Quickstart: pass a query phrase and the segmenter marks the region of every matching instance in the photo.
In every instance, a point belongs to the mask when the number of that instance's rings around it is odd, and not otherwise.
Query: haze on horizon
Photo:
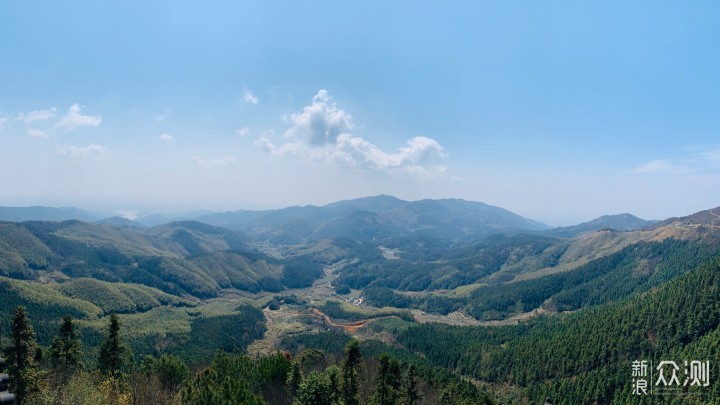
[[[322,205],[340,200],[383,194],[409,200],[428,198],[460,198],[495,205],[551,225],[566,225],[625,211],[649,220],[683,215],[720,205],[720,50],[719,4],[707,1],[671,4],[611,1],[599,4],[472,2],[433,5],[410,2],[343,4],[332,2],[151,2],[132,1],[115,4],[80,1],[68,3],[3,2],[0,6],[0,206],[48,205],[124,211],[180,212],[190,210],[268,209],[307,204]]]

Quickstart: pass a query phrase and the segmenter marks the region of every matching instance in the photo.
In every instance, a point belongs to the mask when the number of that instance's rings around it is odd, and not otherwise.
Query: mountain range
[[[657,221],[646,221],[629,214],[607,215],[585,223],[569,227],[554,228],[495,206],[457,199],[406,201],[387,195],[375,196],[337,202],[323,206],[296,206],[276,210],[260,211],[241,210],[218,213],[198,211],[177,217],[169,217],[158,214],[145,215],[132,220],[118,216],[101,219],[100,215],[74,208],[28,207],[0,207],[0,221],[20,222],[34,220],[56,221],[75,220],[95,222],[124,227],[150,227],[183,220],[192,220],[244,232],[256,240],[285,245],[337,236],[368,239],[381,239],[407,234],[426,235],[455,241],[472,239],[499,233],[507,235],[534,231],[557,237],[571,237],[605,228],[626,231],[648,227]]]
[[[35,220],[38,221],[61,221],[73,219],[84,221],[96,221],[102,218],[88,211],[72,207],[57,208],[40,206],[24,207],[4,207],[0,206],[0,220],[5,221],[19,222]]]
[[[713,210],[663,221],[646,221],[628,214],[605,216],[573,227],[551,228],[498,207],[456,199],[405,201],[387,195],[339,202],[323,206],[292,207],[269,211],[241,211],[200,215],[196,220],[174,221],[148,227],[139,222],[117,217],[99,220],[78,209],[6,208],[0,211],[7,218],[26,218],[39,214],[40,220],[17,222],[0,222],[0,275],[16,279],[65,281],[85,277],[109,282],[136,283],[182,297],[207,298],[217,296],[223,289],[232,288],[248,291],[272,291],[309,286],[324,273],[322,267],[342,261],[348,262],[334,283],[337,289],[364,289],[382,286],[398,290],[434,291],[474,284],[500,285],[526,281],[572,270],[641,242],[661,241],[670,238],[684,240],[709,238],[698,225],[713,225],[719,220]],[[45,218],[65,218],[69,216],[92,218],[93,223],[77,220],[49,221]]]
[[[579,403],[607,403],[629,391],[620,377],[628,375],[628,357],[716,347],[720,331],[717,268],[720,258],[720,209],[710,209],[682,217],[650,222],[628,214],[610,215],[570,227],[552,228],[498,207],[455,199],[405,201],[385,195],[328,204],[265,211],[197,212],[192,219],[154,216],[132,220],[120,217],[104,218],[73,208],[3,208],[0,233],[0,330],[11,323],[13,309],[20,304],[26,308],[41,345],[49,345],[64,314],[77,319],[83,346],[96,352],[109,315],[121,314],[130,344],[137,356],[173,353],[193,365],[204,365],[220,350],[265,353],[287,350],[302,359],[302,348],[342,355],[346,334],[360,335],[365,350],[390,351],[406,359],[451,370],[503,388],[493,394],[503,402],[521,402],[549,395]],[[606,388],[588,391],[574,382],[577,378],[595,387],[608,383]],[[528,372],[526,364],[543,364]],[[720,356],[715,349],[702,356]],[[657,303],[668,303],[669,314]],[[693,301],[697,291],[703,302]]]

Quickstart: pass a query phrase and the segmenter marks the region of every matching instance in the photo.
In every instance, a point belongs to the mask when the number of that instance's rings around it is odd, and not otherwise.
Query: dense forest
[[[369,302],[377,306],[391,306],[401,308],[417,308],[430,312],[445,314],[462,308],[479,320],[502,319],[514,314],[530,311],[543,306],[552,311],[569,311],[619,300],[650,289],[690,270],[720,253],[720,245],[714,242],[681,240],[669,238],[659,242],[639,242],[607,256],[601,257],[567,272],[528,280],[496,285],[488,285],[477,288],[468,296],[454,297],[445,295],[405,296],[390,288],[372,283],[363,290]]]
[[[411,404],[554,403],[708,403],[720,397],[720,386],[713,381],[720,368],[714,361],[720,354],[720,237],[714,225],[672,223],[636,231],[619,231],[603,228],[566,238],[543,231],[497,233],[472,237],[459,223],[417,223],[409,216],[399,221],[418,229],[402,233],[391,218],[365,212],[309,226],[304,234],[286,235],[287,227],[299,230],[296,216],[263,229],[257,221],[238,231],[192,221],[179,221],[148,228],[90,224],[79,221],[0,223],[0,352],[8,361],[12,390],[23,404],[124,403]],[[708,360],[709,383],[681,385],[672,391],[635,396],[634,364],[643,361],[653,365],[669,360],[682,367]],[[359,221],[357,232],[313,240],[348,221]],[[276,242],[292,239],[292,246]]]
[[[16,404],[225,404],[294,404],[298,405],[347,404],[414,404],[434,402],[453,404],[492,404],[492,396],[444,369],[427,365],[410,356],[410,363],[387,354],[394,350],[379,343],[362,345],[352,338],[332,336],[336,350],[323,351],[313,348],[254,358],[238,353],[246,342],[238,341],[234,347],[231,337],[248,334],[246,330],[224,330],[234,323],[229,320],[213,330],[226,332],[228,346],[217,352],[210,364],[194,363],[190,369],[185,360],[189,356],[166,354],[158,356],[145,355],[138,361],[123,336],[121,322],[115,314],[111,316],[101,342],[97,358],[88,361],[83,354],[83,343],[71,316],[64,316],[57,334],[49,347],[38,346],[25,307],[14,309],[9,343],[4,351],[8,358],[9,388],[16,396]],[[203,346],[201,335],[197,340],[187,343],[188,347]],[[337,349],[338,343],[345,345]]]
[[[15,279],[35,280],[48,273],[73,278],[90,278],[107,282],[141,284],[175,296],[189,295],[200,298],[215,297],[221,289],[234,288],[250,291],[280,291],[286,287],[295,288],[308,286],[322,274],[322,264],[310,258],[301,256],[280,259],[249,249],[246,237],[237,232],[192,221],[176,222],[145,230],[120,228],[102,224],[89,224],[78,221],[52,222],[31,221],[18,224],[0,222],[0,275]],[[76,289],[67,286],[62,292],[75,293]],[[121,310],[127,310],[128,303]]]
[[[620,398],[623,403],[631,398],[631,364],[633,360],[662,361],[711,360],[711,375],[718,375],[720,364],[713,361],[720,356],[718,341],[720,331],[720,257],[650,292],[616,303],[563,317],[541,318],[519,326],[462,328],[439,325],[412,326],[400,334],[398,339],[409,350],[421,353],[434,363],[487,382],[525,387],[527,395],[532,398],[548,397],[560,399],[560,403],[609,403]],[[694,395],[681,396],[682,402],[706,403],[709,399],[720,397],[719,385],[715,384],[709,389],[683,388]],[[678,397],[668,397],[668,401],[677,401]],[[662,400],[653,396],[653,402]]]

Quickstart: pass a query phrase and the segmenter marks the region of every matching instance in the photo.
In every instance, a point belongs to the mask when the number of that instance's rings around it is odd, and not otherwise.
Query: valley
[[[720,2],[551,2],[221,1],[0,1],[0,401],[0,405],[645,405],[720,405],[720,51]]]
[[[524,374],[512,364],[548,360],[522,350],[523,346],[534,347],[547,339],[552,351],[576,343],[575,339],[586,334],[597,318],[620,316],[632,325],[641,322],[626,309],[635,305],[644,308],[654,299],[678,300],[681,282],[697,283],[701,292],[707,290],[708,308],[697,308],[703,313],[720,305],[712,293],[715,281],[702,284],[703,277],[714,277],[712,264],[720,254],[720,231],[714,210],[659,222],[614,215],[556,231],[493,207],[453,200],[405,202],[383,196],[316,207],[299,207],[271,212],[212,215],[205,219],[177,221],[146,227],[139,223],[63,221],[0,222],[0,330],[10,330],[12,311],[19,305],[25,306],[41,346],[49,346],[63,314],[74,317],[88,363],[97,356],[104,327],[112,315],[118,315],[137,363],[145,356],[173,355],[195,368],[207,365],[218,352],[242,352],[254,358],[270,358],[279,351],[293,358],[318,351],[337,359],[350,338],[356,339],[366,354],[386,352],[429,369],[450,371],[448,377],[472,382],[501,401],[551,394],[584,395],[543,380],[564,381],[579,378],[594,382],[600,366],[596,358],[580,365],[558,353],[565,365],[551,363],[537,374]],[[720,327],[710,320],[690,335],[669,334],[648,324],[639,328],[654,339],[637,339],[621,350],[646,355],[649,350],[668,350],[671,343],[690,350]],[[466,352],[438,353],[437,340],[449,341]],[[640,229],[611,229],[607,224],[624,220]],[[612,373],[620,373],[622,353],[613,356]],[[0,346],[8,346],[8,336],[0,336]],[[615,385],[610,392],[623,392],[627,387]],[[672,317],[689,318],[693,314],[679,313]],[[631,332],[608,329],[607,333],[623,334]],[[230,229],[217,224],[221,222],[236,224]]]

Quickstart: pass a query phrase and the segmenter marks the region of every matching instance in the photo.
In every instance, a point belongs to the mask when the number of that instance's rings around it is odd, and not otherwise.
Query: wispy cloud
[[[158,122],[162,122],[164,121],[170,116],[171,112],[169,109],[166,109],[164,113],[156,115],[154,118],[154,120]]]
[[[39,138],[45,138],[45,139],[49,137],[48,133],[40,129],[34,128],[28,128],[27,131],[27,135],[32,137]]]
[[[42,110],[35,110],[28,113],[20,113],[17,118],[20,122],[21,121],[28,123],[47,120],[54,118],[56,115],[56,107],[51,108]]]
[[[9,121],[9,118],[3,115],[3,114],[0,110],[0,130],[2,130],[7,122]]]
[[[74,145],[66,145],[58,146],[57,150],[60,155],[76,158],[80,158],[101,157],[105,155],[110,151],[108,147],[95,144],[91,144],[84,147],[78,147]]]
[[[61,120],[55,126],[62,129],[66,131],[70,131],[82,126],[86,126],[95,127],[99,126],[102,121],[101,117],[98,115],[94,116],[81,114],[82,107],[76,103],[70,107],[67,114],[61,118]]]
[[[244,101],[249,104],[254,104],[252,105],[258,104],[259,100],[258,97],[253,94],[251,90],[246,87],[244,88],[243,97]]]
[[[656,175],[679,175],[691,173],[695,170],[690,167],[674,163],[672,160],[664,159],[659,160],[654,160],[641,165],[631,170],[631,173],[635,174]]]
[[[715,172],[720,168],[720,146],[704,147],[694,146],[691,148],[687,149],[685,154],[677,158],[669,159],[660,159],[647,162],[631,170],[631,174],[665,176],[679,176],[692,175]]]
[[[136,220],[139,214],[139,211],[135,210],[117,210],[113,212],[117,214],[121,217],[130,220]]]
[[[192,159],[197,165],[204,166],[227,165],[235,163],[237,160],[237,156],[225,156],[214,158],[204,158],[196,156]]]
[[[172,142],[173,138],[172,135],[165,133],[161,134],[157,137],[157,138],[162,141],[167,142]]]
[[[720,146],[715,146],[696,153],[696,156],[701,159],[706,163],[711,166],[715,168],[720,168]]]
[[[250,132],[250,130],[248,127],[244,127],[242,128],[236,129],[236,133],[239,137],[243,138],[247,136]]]
[[[269,153],[280,157],[295,156],[305,157],[315,160],[346,167],[375,170],[392,170],[425,177],[442,177],[449,173],[448,169],[436,162],[447,156],[444,148],[436,140],[422,136],[410,138],[404,146],[393,152],[386,152],[371,142],[350,133],[355,127],[352,116],[338,107],[326,90],[320,90],[313,98],[311,103],[301,111],[290,115],[286,120],[292,125],[285,133],[286,142],[276,145],[269,136],[260,137],[255,141],[255,145]]]

